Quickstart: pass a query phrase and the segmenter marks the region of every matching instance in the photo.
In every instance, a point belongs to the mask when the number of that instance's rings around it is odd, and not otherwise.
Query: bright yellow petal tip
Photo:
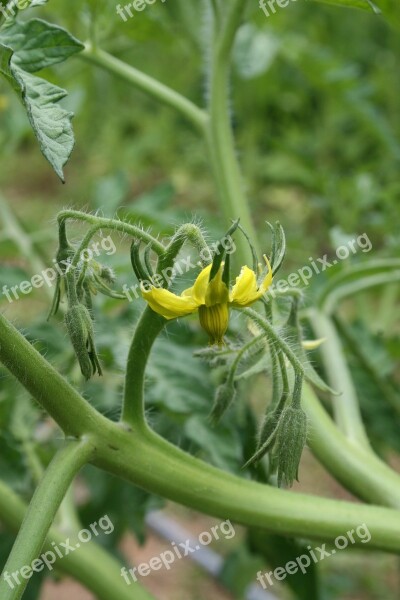
[[[253,270],[246,266],[242,267],[241,272],[237,278],[230,295],[230,303],[237,307],[245,307],[250,305],[262,297],[272,283],[272,269],[267,257],[264,254],[264,259],[268,267],[268,273],[258,288],[256,275]]]
[[[312,340],[306,340],[302,341],[302,345],[304,349],[308,350],[312,350],[316,349],[322,345],[326,340],[326,338],[318,338],[320,339]]]
[[[179,296],[174,294],[166,289],[153,287],[149,290],[145,290],[142,285],[141,292],[143,297],[148,303],[152,310],[167,319],[172,319],[185,316],[191,314],[200,306],[192,296]]]

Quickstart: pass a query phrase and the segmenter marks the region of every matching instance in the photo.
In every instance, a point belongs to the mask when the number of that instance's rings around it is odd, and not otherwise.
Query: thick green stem
[[[0,313],[0,360],[5,366],[20,382],[59,425],[66,435],[77,437],[84,433],[97,431],[99,423],[106,420],[95,410],[88,403],[43,357],[4,316]]]
[[[115,425],[110,424],[108,432],[102,432],[102,439],[94,464],[152,492],[201,512],[223,519],[228,519],[246,526],[254,526],[272,532],[290,536],[303,536],[307,538],[331,540],[364,523],[368,526],[372,536],[368,548],[400,552],[400,512],[391,509],[357,504],[294,493],[253,482],[222,471],[188,455],[151,432],[130,433],[120,428],[117,434]],[[108,448],[111,442],[115,450],[111,453]]]
[[[95,464],[150,491],[204,512],[224,518],[230,518],[246,525],[256,526],[288,535],[303,535],[318,538],[331,538],[364,521],[371,527],[373,547],[400,551],[400,518],[398,513],[374,507],[366,507],[295,494],[267,487],[232,476],[192,458],[146,430],[145,425],[133,434],[94,413],[98,417],[92,422],[87,419],[85,424],[95,426],[98,452]],[[24,365],[24,382],[30,386],[37,378],[38,367],[29,359],[31,352],[35,352],[23,337],[18,334],[17,346],[21,345],[19,362]],[[75,403],[65,398],[65,404],[69,413],[73,413]],[[353,467],[353,477],[359,481],[367,475],[359,475],[357,469]],[[146,361],[143,357],[139,369],[144,370]],[[76,414],[74,420],[81,425],[83,420]],[[329,450],[331,457],[336,453],[333,445]],[[56,372],[54,376],[56,386],[59,376]],[[141,377],[138,367],[135,376]],[[39,355],[41,363],[46,361]],[[0,352],[5,347],[2,342]],[[46,390],[47,379],[43,384]],[[386,486],[390,487],[390,478]]]
[[[34,494],[12,550],[4,569],[4,578],[6,574],[19,573],[23,567],[29,567],[40,552],[63,499],[67,492],[72,481],[81,468],[91,457],[94,451],[92,440],[86,439],[82,441],[70,441],[56,454],[45,473]],[[19,600],[23,594],[29,578],[25,578],[20,575],[19,582],[13,589],[3,577],[0,581],[0,597],[4,600]]]
[[[305,384],[303,389],[302,404],[309,420],[309,429],[308,444],[317,458],[335,478],[354,494],[365,501],[395,508],[400,509],[400,476],[372,453],[364,448],[353,443],[342,433],[338,429],[319,401],[315,393],[309,385]]]
[[[255,244],[257,238],[247,200],[244,191],[244,185],[238,160],[236,154],[230,114],[229,87],[231,54],[236,32],[240,24],[247,0],[233,0],[226,19],[221,31],[216,31],[213,50],[210,86],[210,119],[208,125],[206,138],[213,171],[219,194],[219,202],[227,221],[240,217],[242,226]],[[251,264],[251,254],[245,239],[241,235],[236,239],[238,260],[243,264]]]
[[[203,133],[207,120],[207,115],[204,111],[182,95],[137,69],[116,58],[104,51],[93,47],[87,44],[85,49],[79,56],[88,61],[116,75],[155,98],[157,100],[175,109],[191,122],[195,127]]]
[[[349,369],[346,362],[341,342],[335,327],[330,318],[315,309],[310,313],[310,321],[317,338],[325,338],[324,342],[320,348],[328,381],[331,386],[342,393],[333,399],[332,403],[335,420],[339,428],[353,445],[357,445],[370,450],[369,442],[363,424],[356,392]]]
[[[145,370],[152,345],[166,323],[165,319],[157,314],[147,307],[143,313],[137,325],[129,353],[128,358],[125,383],[124,402],[122,416],[122,421],[127,423],[135,429],[145,427],[144,390],[144,384]]]
[[[100,600],[109,600],[114,597],[120,600],[155,600],[152,596],[137,584],[133,584],[130,588],[121,577],[121,564],[92,540],[89,544],[82,544],[78,551],[68,553],[54,565],[56,571],[69,575],[80,582]],[[13,491],[0,481],[0,521],[12,531],[18,531],[25,517],[28,507]],[[42,552],[54,552],[54,543],[57,547],[62,548],[61,544],[65,543],[66,539],[65,532],[61,533],[53,526],[48,533]]]

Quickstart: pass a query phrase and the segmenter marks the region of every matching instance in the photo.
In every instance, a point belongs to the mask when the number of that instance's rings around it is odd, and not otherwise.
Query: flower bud
[[[80,365],[81,371],[87,381],[96,371],[100,376],[102,373],[101,366],[97,354],[94,341],[94,335],[92,319],[88,310],[82,303],[69,308],[65,315],[65,322],[67,330],[73,346]]]
[[[307,418],[305,412],[299,407],[292,406],[286,407],[280,418],[274,452],[277,461],[278,469],[278,485],[280,486],[283,480],[287,486],[292,486],[294,479],[298,480],[298,469],[303,449],[306,443],[307,435]]]

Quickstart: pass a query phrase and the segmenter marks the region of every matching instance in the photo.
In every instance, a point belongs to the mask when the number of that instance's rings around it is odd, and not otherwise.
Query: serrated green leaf
[[[188,352],[188,348],[167,341],[162,338],[157,341],[150,359],[147,372],[148,382],[148,395],[150,402],[163,408],[177,415],[191,414],[204,411],[208,412],[211,407],[212,391],[205,366],[199,365],[197,360]]]
[[[16,82],[12,72],[11,73],[11,68],[10,64],[13,56],[13,51],[8,47],[0,43],[0,72],[5,78],[15,91],[19,91],[19,87],[17,82]]]
[[[65,29],[46,22],[40,19],[31,19],[30,21],[24,22],[15,21],[12,25],[3,30],[0,35],[0,41],[14,51],[13,63],[28,72],[33,73],[55,64],[62,62],[71,56],[83,50],[84,46],[81,42],[68,33]]]
[[[66,91],[42,79],[18,69],[18,78],[24,91],[22,96],[32,127],[37,138],[42,152],[62,181],[64,181],[63,168],[70,156],[74,145],[74,138],[71,121],[74,114],[60,107],[57,103],[67,95]]]
[[[74,145],[74,137],[71,122],[73,114],[58,105],[59,101],[67,95],[66,91],[50,83],[23,70],[18,66],[14,64],[14,54],[10,48],[0,43],[0,74],[2,74],[17,93],[26,109],[30,123],[37,138],[42,152],[50,163],[61,180],[64,181],[63,168],[70,156]]]

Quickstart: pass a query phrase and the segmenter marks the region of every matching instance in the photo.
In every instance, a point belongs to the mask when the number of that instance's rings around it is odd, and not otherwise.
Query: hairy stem
[[[291,348],[277,333],[271,323],[252,308],[248,308],[244,309],[236,309],[245,314],[266,333],[270,342],[275,344],[286,356],[291,364],[296,374],[303,373],[303,366]]]
[[[135,429],[145,427],[144,389],[144,384],[145,370],[151,347],[167,321],[147,307],[143,313],[137,325],[129,353],[126,372],[122,421],[127,423]]]
[[[45,359],[4,316],[0,313],[0,360],[4,365],[29,392],[35,399],[49,414],[63,430],[65,434],[77,437],[85,433],[96,431],[99,423],[105,419],[94,409],[88,403]]]
[[[78,211],[72,210],[63,210],[58,214],[57,219],[59,223],[67,219],[80,220],[88,223],[93,226],[86,236],[77,253],[78,257],[75,262],[75,264],[78,262],[80,254],[79,252],[88,246],[92,237],[94,236],[96,232],[102,229],[108,229],[114,231],[118,231],[129,235],[136,239],[141,239],[144,243],[151,244],[152,248],[157,255],[162,255],[165,250],[163,244],[141,228],[131,224],[115,219],[104,218]]]

